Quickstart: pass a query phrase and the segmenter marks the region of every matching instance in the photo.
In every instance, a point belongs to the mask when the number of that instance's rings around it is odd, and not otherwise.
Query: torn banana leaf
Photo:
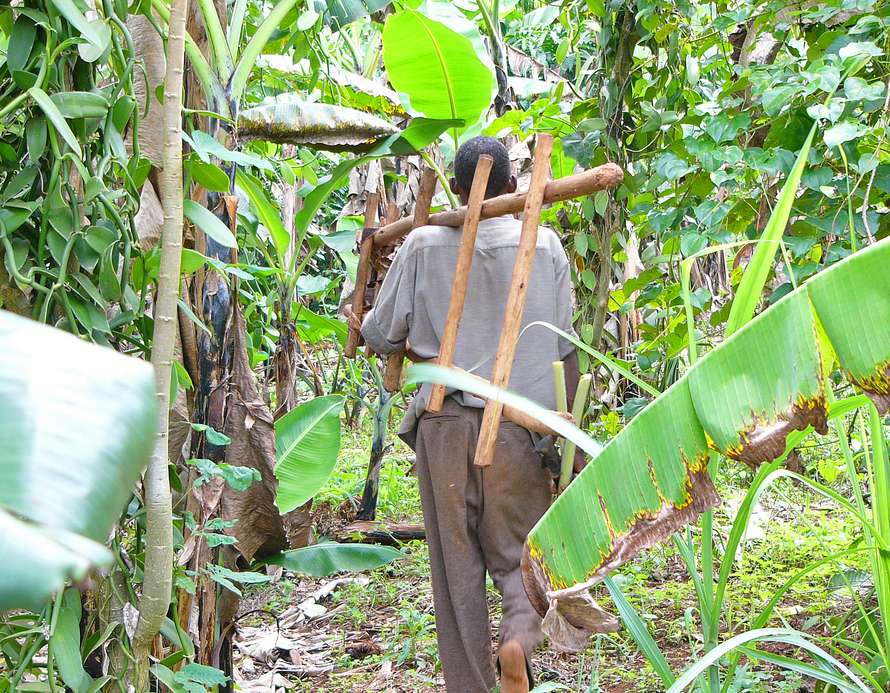
[[[689,372],[690,390],[699,421],[710,438],[711,446],[727,457],[754,467],[783,455],[788,434],[811,426],[823,434],[827,433],[825,384],[821,365],[822,361],[814,316],[806,291],[799,291],[790,295],[741,329],[721,346],[709,353]]]
[[[857,253],[811,279],[806,286],[820,323],[848,380],[872,398],[880,412],[885,413],[890,407],[890,287],[890,253],[885,240]]]
[[[305,101],[295,94],[283,94],[266,100],[259,105],[241,112],[237,120],[238,136],[242,139],[260,139],[277,143],[292,144],[333,151],[361,152],[370,150],[379,139],[398,133],[398,128],[383,119],[368,113],[339,106]]]
[[[523,563],[523,578],[534,605],[542,615],[557,612],[574,627],[596,632],[595,620],[606,623],[599,608],[579,609],[579,597],[611,571],[691,521],[719,500],[706,471],[708,448],[754,466],[778,457],[785,452],[787,438],[795,429],[825,431],[827,371],[836,360],[851,383],[866,392],[885,411],[890,403],[890,246],[889,238],[830,267],[759,315],[689,369],[685,376],[635,417],[575,479],[528,535]]]
[[[0,310],[0,351],[5,356],[0,363],[0,565],[0,611],[16,608],[37,609],[69,579],[81,580],[92,566],[112,558],[103,545],[131,495],[135,483],[150,454],[158,423],[153,370],[147,363],[86,342],[64,332]]]

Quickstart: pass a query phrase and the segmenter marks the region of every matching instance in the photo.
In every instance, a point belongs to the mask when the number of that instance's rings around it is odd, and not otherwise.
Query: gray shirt
[[[361,333],[372,350],[383,356],[403,349],[406,339],[417,356],[433,359],[437,356],[449,305],[461,234],[460,229],[440,226],[425,226],[412,231],[399,249],[382,285],[374,307],[365,317]],[[464,309],[453,361],[456,366],[489,380],[498,343],[521,230],[521,222],[508,215],[480,221]],[[522,321],[523,327],[538,321],[548,322],[566,332],[573,333],[571,280],[567,257],[556,234],[545,226],[538,231],[535,256]],[[563,359],[572,352],[575,346],[546,327],[535,325],[520,334],[508,388],[550,409],[556,408],[551,362]],[[408,408],[399,433],[412,447],[417,421],[424,411],[431,385],[424,384]],[[484,401],[467,393],[448,391],[464,406],[483,408]]]

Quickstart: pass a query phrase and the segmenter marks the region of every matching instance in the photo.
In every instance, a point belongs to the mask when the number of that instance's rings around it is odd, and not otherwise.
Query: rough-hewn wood
[[[615,164],[608,163],[581,173],[550,181],[546,186],[543,197],[543,205],[589,195],[601,190],[615,189],[623,181],[623,170]],[[481,215],[482,219],[520,212],[525,208],[528,192],[517,192],[488,199],[483,203]],[[402,219],[395,223],[381,227],[374,235],[374,246],[396,245],[413,227],[412,219]],[[431,215],[428,224],[457,227],[463,226],[467,207],[461,207],[455,210],[446,211]]]
[[[483,154],[478,158],[468,201],[467,212],[462,231],[448,311],[438,354],[437,364],[451,367],[457,340],[458,332],[464,306],[475,247],[476,238],[481,211],[493,162],[492,156]],[[426,408],[428,412],[439,412],[443,406],[445,394],[445,384],[434,383]]]
[[[376,220],[379,197],[375,192],[368,196],[366,207],[360,251],[352,309],[356,317],[361,320],[364,314],[364,301],[371,269],[371,255],[373,247],[372,236],[368,233],[368,229],[372,228]],[[350,327],[345,353],[348,358],[354,358],[361,336],[359,331]]]
[[[346,543],[372,543],[396,546],[408,541],[417,540],[426,540],[424,525],[393,523],[387,523],[371,521],[356,521],[337,530],[334,535],[336,541]]]
[[[552,136],[542,134],[537,137],[531,181],[525,203],[524,216],[512,279],[507,299],[503,323],[490,381],[497,387],[506,388],[509,383],[536,246],[540,213],[543,202],[545,189],[550,172],[550,157],[553,143]],[[487,400],[480,429],[474,462],[479,467],[489,466],[494,452],[503,404],[495,400]]]
[[[437,182],[435,171],[431,168],[425,167],[422,173],[415,205],[411,229],[417,228],[427,224],[430,217],[430,209]],[[391,393],[398,391],[401,385],[401,378],[403,363],[406,356],[406,350],[402,349],[388,356],[384,376],[384,388]]]

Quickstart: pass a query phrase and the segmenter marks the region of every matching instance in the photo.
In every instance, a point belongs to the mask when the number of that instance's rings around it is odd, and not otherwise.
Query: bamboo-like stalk
[[[155,370],[159,408],[159,422],[155,448],[143,479],[146,522],[143,591],[138,606],[139,618],[133,640],[135,688],[140,691],[148,690],[148,659],[152,641],[159,631],[168,610],[171,594],[173,561],[172,502],[168,474],[168,437],[170,386],[177,325],[177,300],[179,294],[183,225],[182,158],[181,120],[185,34],[188,0],[173,0],[168,33],[163,113],[164,130],[163,145],[162,200],[164,211],[164,225],[162,233],[151,362]]]
[[[557,409],[560,413],[564,413],[568,411],[567,391],[566,386],[564,361],[554,361],[552,365],[554,384],[555,397]]]
[[[580,427],[582,422],[593,377],[589,374],[584,374],[579,380],[573,402],[572,414],[575,424]],[[560,476],[558,484],[558,491],[562,492],[571,482],[576,445],[572,441],[565,440],[562,447]]]

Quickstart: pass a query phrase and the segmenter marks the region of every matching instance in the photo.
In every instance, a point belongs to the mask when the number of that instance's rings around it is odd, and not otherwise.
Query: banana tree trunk
[[[163,109],[164,132],[162,190],[164,218],[155,313],[152,364],[155,368],[160,417],[155,450],[144,476],[144,496],[146,516],[145,552],[143,590],[139,605],[139,618],[133,638],[134,669],[133,674],[136,690],[147,690],[150,647],[166,616],[171,597],[173,550],[171,495],[168,474],[168,434],[170,387],[173,355],[177,328],[177,302],[180,284],[180,265],[183,226],[181,121],[185,26],[189,0],[173,0],[167,42],[167,70],[164,88],[165,99]]]

